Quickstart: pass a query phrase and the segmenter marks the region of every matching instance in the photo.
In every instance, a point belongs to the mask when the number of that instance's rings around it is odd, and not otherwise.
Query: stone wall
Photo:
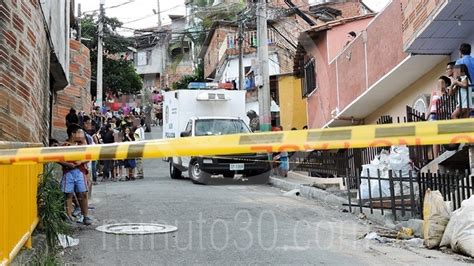
[[[48,37],[43,26],[43,15],[38,1],[0,0],[0,141],[39,142],[47,144],[49,133],[49,119],[50,115],[49,100],[50,85],[49,80],[50,50],[48,42]]]
[[[66,132],[65,117],[71,108],[75,108],[77,112],[84,111],[89,115],[92,107],[92,103],[90,91],[91,67],[89,49],[76,40],[70,40],[70,55],[69,76],[70,84],[63,90],[56,93],[53,108],[53,129],[52,136],[59,140],[63,140],[67,137]]]

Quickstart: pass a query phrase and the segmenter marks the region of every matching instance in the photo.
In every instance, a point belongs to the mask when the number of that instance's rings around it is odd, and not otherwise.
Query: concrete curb
[[[327,204],[332,206],[337,205],[337,206],[346,208],[348,211],[349,207],[347,206],[342,206],[343,204],[347,204],[348,202],[346,198],[339,197],[321,189],[304,184],[300,184],[279,178],[274,177],[270,177],[269,183],[273,186],[284,190],[289,191],[295,189],[300,189],[300,195],[308,199],[314,199],[319,200]],[[367,218],[369,220],[375,223],[386,226],[390,228],[395,227],[395,222],[391,213],[384,213],[384,215],[381,214],[380,210],[374,210],[374,214],[371,214],[369,209],[364,208],[363,212]],[[352,207],[352,213],[357,216],[360,212],[359,208]]]
[[[341,205],[347,203],[347,200],[320,189],[303,184],[294,183],[280,178],[270,177],[270,181],[269,181],[271,185],[281,189],[289,191],[295,189],[299,189],[301,196],[310,199],[316,199],[328,204],[335,205]]]
[[[22,249],[17,255],[11,264],[12,266],[21,265],[34,265],[34,263],[38,261],[41,257],[45,255],[47,250],[46,236],[42,234],[39,234],[35,233],[32,238],[33,240],[32,245],[32,249]]]

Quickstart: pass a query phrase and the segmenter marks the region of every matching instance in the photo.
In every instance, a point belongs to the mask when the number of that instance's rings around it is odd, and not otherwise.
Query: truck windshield
[[[242,120],[230,119],[199,119],[201,120],[196,120],[195,125],[195,136],[221,135],[233,134],[244,133],[250,133],[250,131],[246,124]]]

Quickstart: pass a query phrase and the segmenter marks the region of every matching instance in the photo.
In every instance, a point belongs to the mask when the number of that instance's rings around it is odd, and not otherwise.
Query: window
[[[141,66],[150,65],[151,63],[151,57],[152,51],[150,50],[146,51],[142,51],[137,53],[137,66]]]
[[[421,114],[425,114],[429,113],[428,106],[429,108],[430,95],[421,95],[417,97],[412,106],[413,109],[417,111]]]
[[[228,119],[200,119],[195,121],[195,136],[223,135],[232,134],[245,133],[249,133],[250,131],[246,124],[242,120]]]
[[[191,137],[192,129],[192,120],[189,120],[186,127],[184,132],[188,133]]]
[[[302,93],[303,97],[306,97],[313,92],[316,88],[316,75],[315,62],[314,58],[312,58],[306,62],[304,66],[302,83]]]

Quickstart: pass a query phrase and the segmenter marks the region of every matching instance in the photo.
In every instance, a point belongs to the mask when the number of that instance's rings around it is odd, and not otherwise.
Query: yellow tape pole
[[[374,125],[297,131],[274,132],[247,134],[185,138],[132,142],[104,145],[40,148],[31,148],[0,150],[0,164],[17,164],[45,162],[118,159],[133,158],[159,158],[177,156],[224,155],[248,153],[290,151],[320,150],[350,148],[380,147],[395,145],[425,145],[459,143],[474,143],[474,119],[462,119],[458,120],[382,125]]]

